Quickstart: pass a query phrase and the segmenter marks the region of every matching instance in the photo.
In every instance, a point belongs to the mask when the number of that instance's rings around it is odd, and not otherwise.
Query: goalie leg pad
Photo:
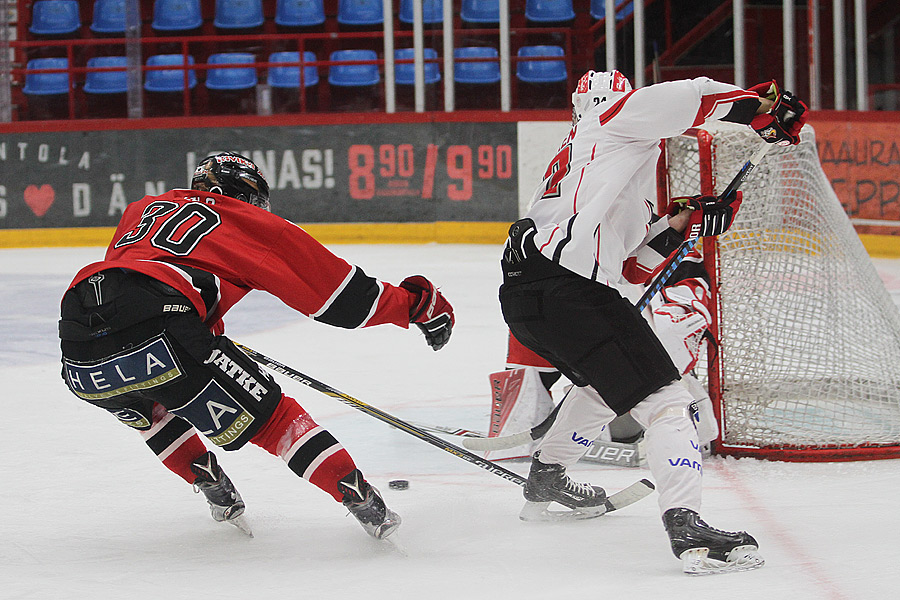
[[[553,409],[553,400],[543,384],[536,369],[530,367],[491,373],[490,378],[492,401],[489,432],[488,437],[497,437],[528,430],[545,420]],[[528,457],[533,453],[535,443],[525,446],[491,452],[485,457],[491,460],[496,460]]]

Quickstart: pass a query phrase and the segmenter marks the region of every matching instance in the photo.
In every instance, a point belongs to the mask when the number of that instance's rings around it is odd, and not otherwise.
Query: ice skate
[[[212,452],[208,452],[191,462],[191,470],[196,476],[193,486],[196,492],[202,492],[208,501],[213,519],[219,522],[224,522],[233,525],[249,536],[253,535],[249,525],[243,515],[245,505],[241,497],[228,477],[217,463],[215,456]]]
[[[585,483],[578,483],[569,478],[563,465],[542,463],[539,459],[540,451],[534,454],[527,483],[524,488],[526,503],[519,515],[522,521],[555,521],[575,519],[588,519],[602,516],[608,509],[606,492],[603,488]],[[571,510],[565,511],[551,511],[548,506],[555,501]]]
[[[398,514],[387,508],[378,490],[367,482],[357,468],[338,482],[338,490],[343,493],[343,504],[360,523],[366,532],[377,539],[383,539],[392,534],[401,525],[401,520]]]
[[[729,532],[712,528],[702,520],[696,512],[685,508],[674,508],[664,512],[663,522],[670,539],[673,553],[682,560],[684,573],[695,575],[702,575],[751,570],[764,565],[764,560],[758,552],[758,545],[755,539],[745,532]]]

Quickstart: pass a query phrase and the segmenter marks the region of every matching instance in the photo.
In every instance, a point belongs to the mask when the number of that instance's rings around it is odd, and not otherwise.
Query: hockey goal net
[[[700,375],[706,380],[719,422],[719,436],[712,449],[719,454],[803,461],[850,460],[900,457],[900,315],[819,164],[813,128],[806,126],[797,147],[773,147],[743,185],[744,200],[733,227],[720,238],[703,240],[704,258],[712,279],[715,304],[713,329],[719,344],[710,348],[708,366]],[[724,125],[712,130],[695,130],[666,142],[665,169],[670,196],[720,192],[763,141],[748,127]]]

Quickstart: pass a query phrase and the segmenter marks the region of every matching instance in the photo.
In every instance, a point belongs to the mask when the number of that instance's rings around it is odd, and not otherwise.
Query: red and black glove
[[[807,105],[793,94],[780,89],[774,80],[751,87],[749,91],[755,92],[759,96],[774,101],[773,106],[765,113],[755,116],[749,125],[768,143],[776,143],[783,146],[799,144],[800,140],[799,133],[809,116]]]
[[[436,351],[440,349],[449,341],[455,321],[451,305],[429,280],[422,276],[417,275],[408,277],[400,283],[400,287],[410,292],[413,296],[413,302],[410,308],[410,323],[415,323],[420,330],[424,333],[427,343]]]
[[[668,212],[674,214],[686,209],[692,211],[685,232],[685,239],[720,235],[730,227],[740,207],[742,200],[742,195],[741,191],[736,191],[727,199],[720,199],[714,196],[707,196],[701,195],[689,197],[678,197],[672,199]]]

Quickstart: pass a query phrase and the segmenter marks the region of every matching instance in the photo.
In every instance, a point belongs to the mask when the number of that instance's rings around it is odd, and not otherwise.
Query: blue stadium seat
[[[215,8],[214,27],[221,29],[250,29],[262,26],[264,22],[262,0],[216,0]]]
[[[280,26],[289,27],[307,27],[320,25],[325,23],[326,19],[323,0],[277,0],[276,8],[275,23]]]
[[[268,67],[267,84],[275,88],[300,89],[300,66],[284,66]],[[273,52],[269,57],[268,62],[279,63],[299,62],[299,52],[293,51]],[[304,66],[304,87],[314,86],[319,83],[318,69],[316,65]],[[304,51],[304,62],[316,62],[316,55],[310,51]]]
[[[423,23],[428,24],[443,23],[443,4],[442,0],[422,0]],[[414,0],[400,0],[399,15],[399,20],[404,23],[410,24],[414,22],[413,15],[413,4]]]
[[[38,0],[32,6],[32,20],[29,30],[33,35],[65,35],[78,31],[81,25],[79,4],[78,0]]]
[[[122,56],[93,57],[87,61],[87,67],[101,67],[106,68],[121,67],[121,70],[113,71],[103,71],[87,72],[85,76],[84,92],[95,94],[114,94],[127,92],[127,57]]]
[[[69,73],[29,73],[29,71],[39,69],[63,69],[68,68],[68,58],[39,58],[27,61],[25,83],[23,90],[24,94],[39,96],[61,94],[67,94],[69,90]]]
[[[546,83],[566,81],[567,77],[566,63],[563,59],[565,55],[563,47],[553,46],[539,45],[541,46],[522,46],[516,55],[521,59],[529,57],[561,57],[559,61],[518,60],[516,74],[521,81],[532,83]]]
[[[159,31],[188,31],[200,28],[203,22],[200,0],[155,0],[153,11],[152,29]]]
[[[498,60],[491,62],[461,62],[457,60],[454,66],[454,80],[458,83],[464,83],[485,84],[500,82],[500,68]],[[498,59],[499,55],[497,49],[490,47],[461,47],[454,50],[454,59],[469,58],[489,58]]]
[[[462,0],[460,12],[460,17],[463,22],[476,24],[489,23],[499,23],[500,19],[500,13],[499,0]]]
[[[126,28],[126,21],[125,0],[96,0],[93,7],[93,16],[90,28],[94,33],[109,34],[124,33]]]
[[[379,66],[375,64],[365,64],[361,65],[334,65],[329,68],[328,83],[334,86],[349,87],[376,85],[380,80]],[[330,61],[352,61],[377,60],[378,56],[374,50],[357,49],[333,51],[330,56]]]
[[[383,23],[383,4],[382,0],[339,0],[338,5],[337,18],[338,24],[353,26],[365,26],[378,25]]]
[[[207,76],[205,84],[208,89],[219,90],[243,90],[254,88],[258,84],[256,69],[252,66],[245,67],[234,66],[227,67],[210,68],[207,72]],[[249,53],[219,53],[208,56],[207,63],[211,65],[233,63],[237,64],[254,63],[255,59],[254,55]]]
[[[181,92],[185,89],[184,80],[184,57],[180,54],[151,55],[146,62],[147,66],[178,66],[178,69],[146,71],[144,89],[150,92]],[[188,88],[194,88],[197,83],[197,78],[193,69],[188,70]],[[187,65],[193,65],[195,60],[192,56],[188,56]]]
[[[590,14],[594,19],[601,20],[605,18],[605,0],[591,0],[590,9]],[[620,22],[633,12],[633,2],[630,2],[616,12],[616,20]],[[615,2],[616,6],[619,2],[618,0]]]
[[[575,14],[573,6],[573,0],[526,0],[525,16],[527,21],[535,23],[553,23],[570,21],[575,18]]]
[[[402,85],[414,85],[415,81],[415,74],[414,63],[395,64],[395,83]],[[424,84],[430,84],[439,82],[441,78],[439,64],[434,62],[425,62],[424,67]],[[414,59],[414,48],[404,48],[395,50],[395,60],[408,59]],[[436,49],[425,47],[423,51],[425,59],[435,59],[438,57]]]

